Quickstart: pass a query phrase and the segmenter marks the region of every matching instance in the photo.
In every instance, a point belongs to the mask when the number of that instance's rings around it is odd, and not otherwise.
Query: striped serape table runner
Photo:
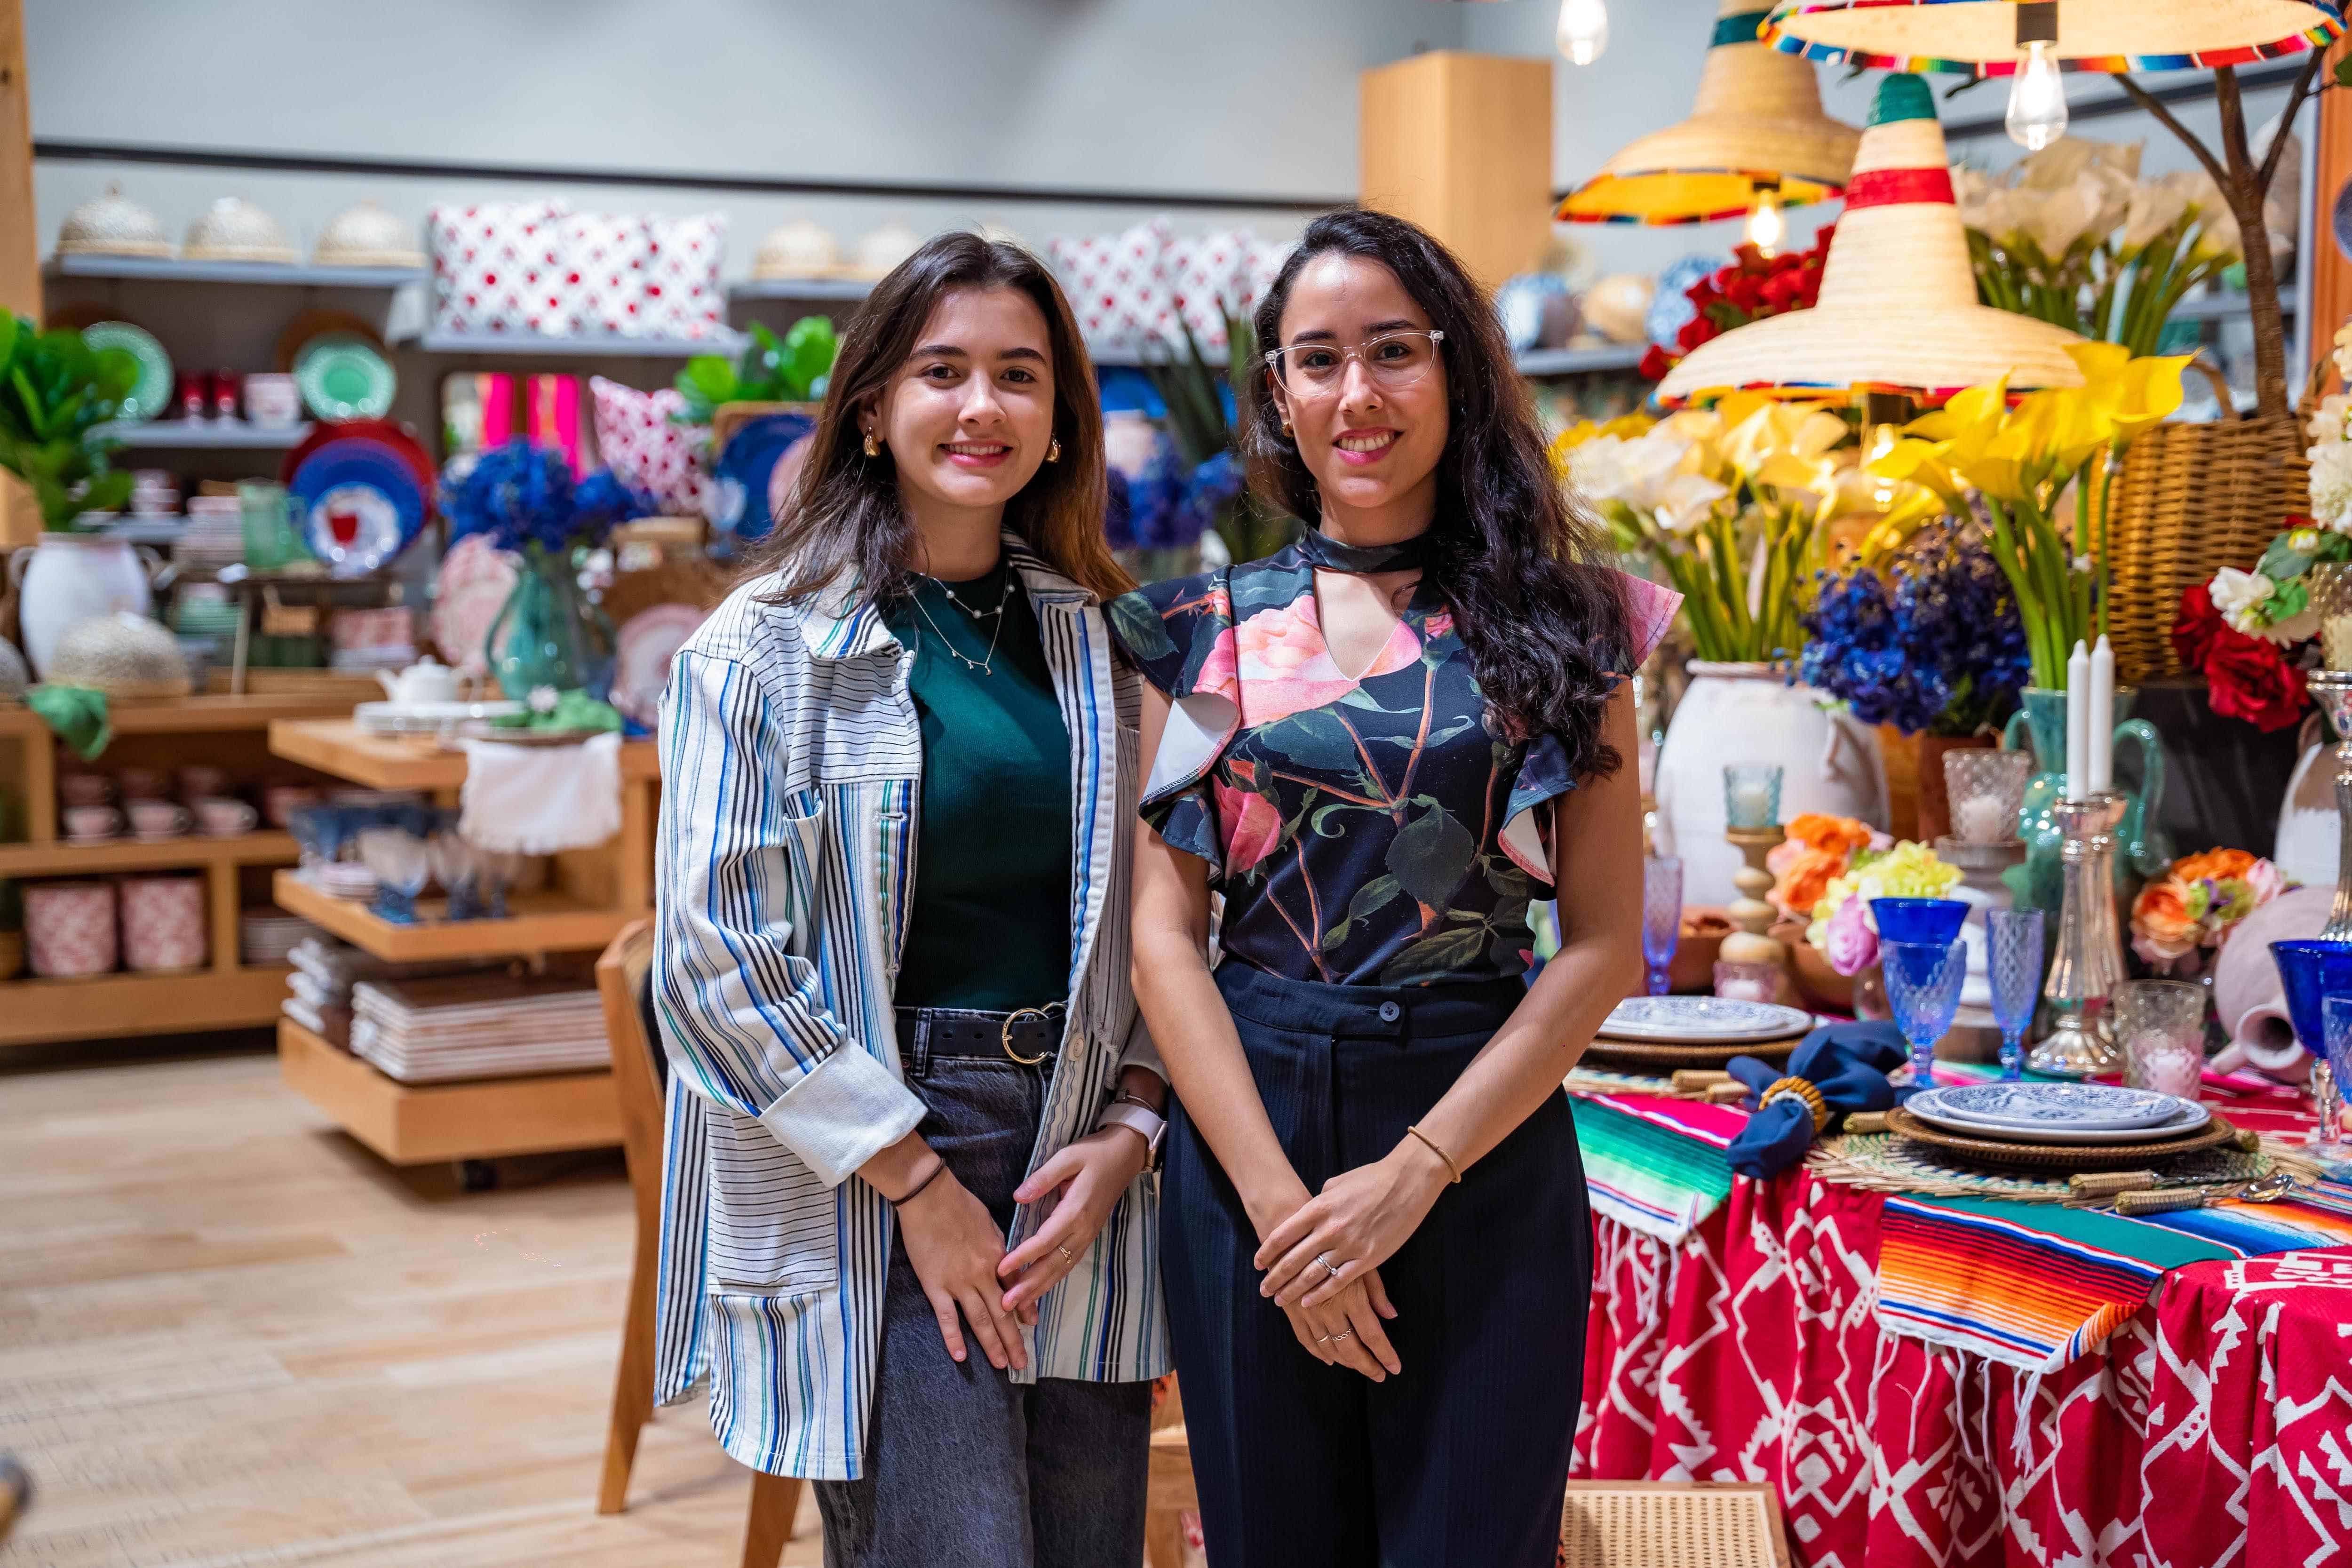
[[[1633,1093],[1598,1093],[1578,1090],[1570,1095],[1593,1210],[1641,1234],[1675,1246],[1720,1206],[1730,1193],[1733,1179],[1724,1151],[1747,1121],[1746,1112],[1706,1102]]]

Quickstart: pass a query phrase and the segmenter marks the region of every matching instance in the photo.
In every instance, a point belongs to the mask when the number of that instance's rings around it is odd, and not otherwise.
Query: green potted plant
[[[835,331],[829,318],[810,315],[795,321],[780,340],[764,323],[752,323],[750,342],[736,361],[716,353],[690,359],[673,383],[686,402],[677,418],[681,424],[711,426],[714,450],[721,450],[736,426],[761,414],[789,411],[814,412],[806,406],[821,399],[839,346]]]

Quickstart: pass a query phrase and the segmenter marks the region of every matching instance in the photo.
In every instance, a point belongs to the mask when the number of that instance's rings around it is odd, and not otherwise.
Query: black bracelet
[[[933,1170],[909,1190],[895,1200],[889,1200],[895,1210],[911,1201],[934,1182],[947,1169],[944,1160],[935,1155],[935,1164]]]

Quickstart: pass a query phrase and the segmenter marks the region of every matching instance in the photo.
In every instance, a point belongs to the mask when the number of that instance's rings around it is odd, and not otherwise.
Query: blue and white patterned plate
[[[1815,1017],[1803,1010],[1772,1004],[1705,996],[1667,995],[1634,997],[1620,1002],[1596,1033],[1602,1038],[1657,1043],[1731,1044],[1784,1039],[1811,1029]]]
[[[1937,1113],[1988,1129],[2028,1130],[2063,1128],[2083,1131],[2152,1128],[2178,1117],[2181,1100],[2159,1092],[2093,1082],[2017,1081],[1950,1086],[1929,1089],[1906,1105],[1916,1114]]]
[[[2175,1098],[2173,1116],[2152,1125],[2121,1128],[2086,1128],[2053,1124],[2027,1128],[1986,1122],[1942,1110],[1925,1094],[1916,1097],[1906,1108],[1924,1121],[1958,1135],[2016,1142],[2088,1145],[2138,1142],[2179,1137],[2200,1131],[2211,1121],[2211,1113],[2203,1104]]]

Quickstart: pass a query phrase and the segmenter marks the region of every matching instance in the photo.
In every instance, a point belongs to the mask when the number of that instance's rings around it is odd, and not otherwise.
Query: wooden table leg
[[[803,1485],[801,1478],[773,1476],[755,1471],[749,1510],[740,1568],[778,1568],[783,1548],[790,1539]]]

